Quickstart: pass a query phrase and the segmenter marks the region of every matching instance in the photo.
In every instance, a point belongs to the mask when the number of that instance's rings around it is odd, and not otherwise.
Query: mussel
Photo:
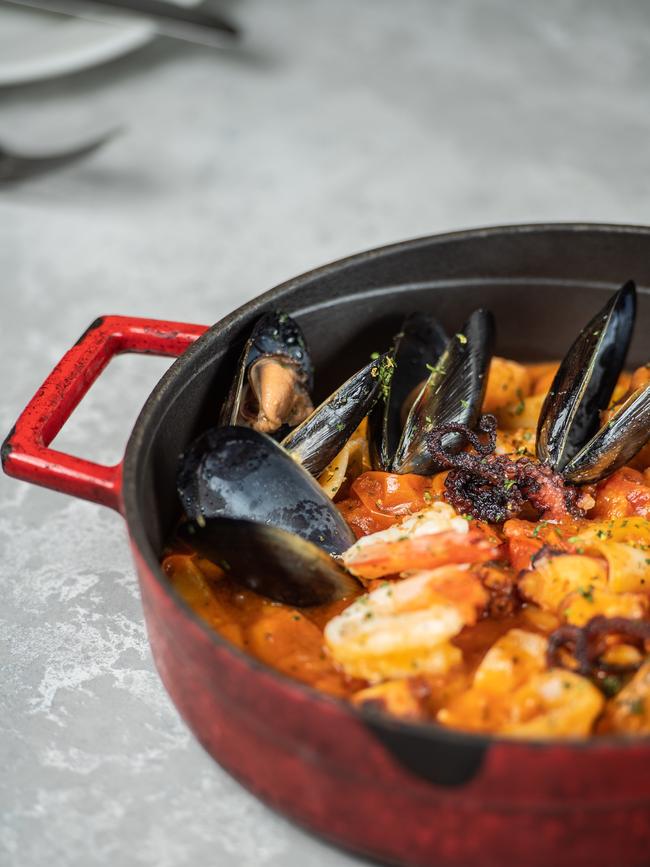
[[[318,476],[340,450],[363,419],[370,411],[387,382],[386,357],[377,358],[358,371],[315,409],[312,404],[313,366],[301,329],[292,317],[278,311],[271,311],[256,322],[238,365],[238,370],[219,418],[219,426],[244,426],[281,437],[283,447],[313,475]]]
[[[312,412],[310,416],[284,438],[281,444],[311,475],[318,476],[343,447],[354,431],[373,408],[383,390],[388,389],[394,365],[389,355],[385,355],[373,360],[350,378]]]
[[[257,321],[240,359],[237,373],[221,412],[219,425],[244,425],[266,433],[281,431],[285,426],[293,427],[303,421],[313,410],[310,394],[313,387],[313,365],[300,327],[288,314],[272,310]]]
[[[275,601],[296,607],[312,606],[327,603],[353,595],[361,589],[359,583],[331,557],[320,548],[303,538],[278,527],[241,519],[214,517],[200,522],[187,522],[180,527],[179,536],[203,557],[221,566],[233,579],[254,591]]]
[[[403,411],[407,405],[412,405],[432,369],[442,354],[448,342],[446,333],[435,317],[428,313],[415,312],[406,317],[400,330],[394,337],[389,356],[393,362],[394,370],[385,399],[377,404],[370,417],[371,439],[373,462],[378,469],[390,470],[399,445],[406,417]]]
[[[487,382],[487,374],[494,344],[494,319],[489,311],[480,309],[472,313],[460,331],[445,341],[444,333],[431,317],[421,314],[409,317],[394,342],[393,353],[395,372],[383,410],[380,422],[373,421],[374,454],[377,468],[394,473],[432,474],[438,468],[427,446],[426,437],[433,428],[445,424],[461,424],[474,427],[478,420]],[[419,384],[419,389],[402,427],[400,416],[403,399]],[[453,434],[447,437],[446,450],[452,452],[462,446],[462,440]],[[423,373],[429,374],[423,383]],[[393,394],[393,383],[397,386]]]
[[[601,427],[600,413],[607,409],[620,373],[623,369],[633,332],[636,310],[636,289],[633,281],[628,281],[584,327],[562,361],[541,411],[537,432],[537,458],[572,484],[594,483],[610,474],[631,459],[650,438],[650,386],[642,387],[614,411],[606,424]]]
[[[267,436],[249,428],[230,426],[209,430],[194,441],[181,457],[177,488],[186,515],[199,523],[209,518],[222,517],[242,519],[275,526],[298,535],[332,554],[340,554],[354,542],[354,536],[339,512],[309,473],[281,446]]]
[[[273,600],[296,606],[315,605],[341,598],[354,592],[359,586],[332,557],[348,549],[355,539],[340,513],[308,472],[271,438],[250,428],[230,426],[209,430],[193,442],[182,458],[178,481],[178,492],[189,520],[180,525],[178,535],[202,556],[219,564],[236,580]]]

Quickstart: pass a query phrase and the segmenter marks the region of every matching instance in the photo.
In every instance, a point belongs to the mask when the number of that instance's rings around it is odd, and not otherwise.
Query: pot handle
[[[103,316],[94,321],[53,370],[22,413],[2,446],[1,455],[3,468],[6,473],[19,479],[108,506],[118,511],[121,507],[122,462],[112,466],[102,465],[67,454],[48,447],[86,393],[114,355],[129,352],[178,357],[207,330],[206,326],[121,316]]]

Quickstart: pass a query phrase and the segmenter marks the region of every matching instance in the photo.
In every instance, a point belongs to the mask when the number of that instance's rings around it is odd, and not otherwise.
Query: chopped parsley
[[[590,585],[587,589],[580,587],[578,589],[579,594],[587,601],[590,603],[594,603],[594,595],[593,597],[594,586]]]
[[[517,388],[516,393],[518,400],[518,402],[514,408],[513,411],[515,415],[519,415],[523,414],[525,408],[525,404],[522,391]]]
[[[622,687],[623,683],[620,677],[612,674],[605,676],[599,684],[602,692],[608,697],[613,697],[619,692]]]
[[[643,699],[639,697],[628,702],[627,705],[630,713],[636,715],[644,715],[644,703]]]

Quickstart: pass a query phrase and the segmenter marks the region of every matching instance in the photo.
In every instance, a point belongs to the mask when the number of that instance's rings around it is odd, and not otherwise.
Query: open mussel
[[[561,364],[541,411],[537,433],[537,456],[540,461],[571,483],[578,484],[598,481],[631,459],[646,443],[650,434],[650,387],[641,388],[613,412],[606,424],[601,427],[600,413],[607,409],[619,376],[624,366],[633,331],[636,311],[636,291],[634,282],[628,281],[589,322],[578,335]]]
[[[282,445],[311,475],[318,476],[343,447],[354,431],[373,408],[383,390],[388,389],[393,367],[391,358],[386,354],[372,361],[356,373],[315,409],[311,415],[282,440]]]
[[[356,540],[339,512],[310,474],[271,438],[250,428],[228,426],[209,430],[195,440],[181,457],[177,488],[186,515],[199,523],[210,518],[223,517],[242,519],[275,526],[299,536],[333,554],[342,553]]]
[[[313,387],[313,367],[300,327],[288,314],[272,310],[257,321],[240,359],[237,372],[219,418],[219,425],[244,425],[265,433],[274,433],[286,426],[293,427],[303,421],[313,410],[310,394]]]
[[[604,478],[630,461],[650,439],[650,384],[638,389],[625,401],[620,405],[603,426],[585,446],[569,463],[562,472],[563,478],[574,484],[592,483]]]
[[[389,355],[394,367],[393,374],[384,400],[379,402],[370,417],[371,437],[374,465],[383,470],[390,469],[401,438],[405,419],[403,411],[411,396],[416,396],[447,345],[448,337],[436,318],[429,314],[417,312],[406,317],[399,333],[395,335]]]
[[[328,603],[356,594],[360,588],[358,582],[321,549],[308,541],[279,527],[241,519],[215,517],[199,522],[187,522],[180,527],[179,536],[201,556],[219,565],[236,581],[254,591],[275,601],[296,607],[306,607]]]
[[[380,456],[380,467],[395,473],[414,473],[425,475],[435,472],[438,467],[427,445],[427,437],[430,431],[441,425],[454,424],[474,427],[478,420],[486,386],[488,369],[493,350],[495,329],[493,315],[488,311],[480,309],[472,314],[459,332],[451,337],[435,362],[428,365],[429,375],[410,408],[394,453],[391,459],[389,448],[389,439],[385,438],[377,452]],[[445,446],[449,453],[461,447],[462,439],[453,434],[447,436]],[[388,431],[388,424],[382,429]]]

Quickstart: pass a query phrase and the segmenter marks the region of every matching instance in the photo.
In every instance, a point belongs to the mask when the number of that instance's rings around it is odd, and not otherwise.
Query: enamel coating
[[[91,386],[114,356],[123,353],[142,353],[178,357],[205,331],[207,327],[151,319],[119,316],[105,316],[96,318],[60,361],[27,406],[2,445],[3,470],[11,476],[121,511],[121,462],[112,466],[105,466],[54,450],[48,447]]]

